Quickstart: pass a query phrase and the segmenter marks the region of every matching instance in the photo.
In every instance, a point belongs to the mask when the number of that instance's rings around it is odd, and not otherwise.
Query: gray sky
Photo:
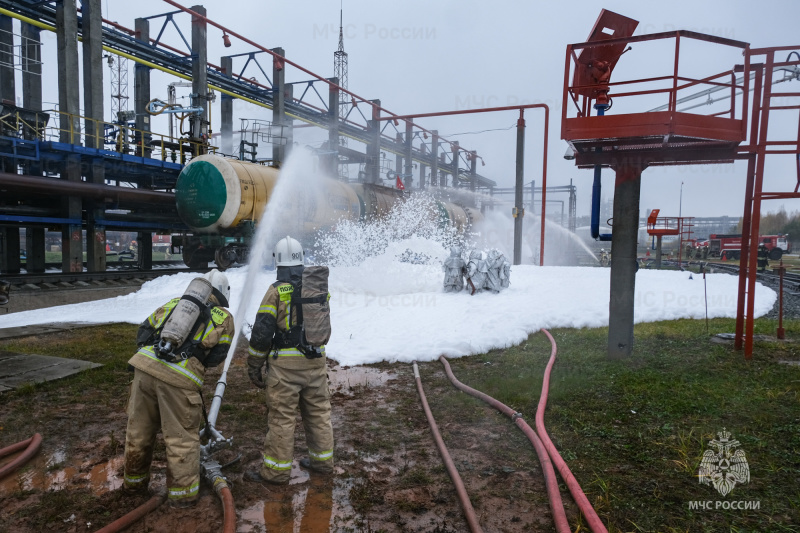
[[[626,0],[556,2],[499,0],[492,3],[472,0],[387,2],[344,0],[345,49],[349,55],[349,89],[366,98],[380,98],[384,107],[400,114],[545,102],[550,106],[548,185],[566,185],[571,179],[578,188],[578,215],[589,214],[592,172],[578,169],[562,158],[567,144],[560,139],[561,102],[566,44],[585,41],[602,7],[640,21],[636,34],[688,29],[748,42],[755,47],[794,44],[800,3],[793,0],[732,1],[708,0],[657,2]],[[280,2],[231,0],[205,2],[209,17],[269,48],[283,46],[288,58],[321,75],[333,76],[333,54],[338,44],[339,0]],[[647,169],[643,176],[641,210],[660,208],[663,216],[678,216],[681,181],[683,185],[683,216],[740,215],[743,209],[745,165],[744,164]],[[515,133],[514,129],[449,137],[484,157],[486,165],[478,170],[503,186],[513,186]],[[515,112],[500,114],[424,119],[419,123],[444,135],[507,128],[516,124]],[[670,74],[673,54],[665,49],[648,49],[638,45],[621,60],[615,74],[652,73]],[[134,18],[170,11],[172,7],[158,0],[121,1],[103,0],[104,16],[132,28]],[[542,113],[535,110],[526,112],[526,181],[541,181]],[[687,48],[680,60],[689,73],[707,75],[729,69],[740,57]],[[792,190],[797,180],[795,161],[789,156],[778,156],[767,168],[764,190]],[[220,56],[249,51],[250,47],[234,39],[232,48],[223,48],[221,32],[209,27],[209,60],[217,64]],[[770,132],[785,133],[784,138],[796,137],[798,114],[775,115]],[[271,112],[245,103],[235,106],[235,130],[240,117],[270,118]],[[55,70],[45,64],[45,100],[55,101]],[[175,80],[161,74],[153,76],[152,96],[166,98],[166,84]],[[306,144],[317,145],[326,139],[324,130],[307,130],[297,137]],[[800,201],[766,202],[765,210],[800,210]],[[44,61],[55,67],[55,38],[47,39]],[[603,197],[611,196],[613,188],[613,173],[603,171]],[[286,75],[287,83],[308,80],[307,75],[291,68]],[[166,30],[164,41],[177,47],[181,42],[174,28]],[[187,15],[175,17],[188,38],[190,25]],[[800,92],[800,80],[784,83],[782,89]],[[621,100],[610,113],[627,111]],[[161,24],[151,21],[151,36]],[[130,93],[133,97],[133,74],[131,65]]]

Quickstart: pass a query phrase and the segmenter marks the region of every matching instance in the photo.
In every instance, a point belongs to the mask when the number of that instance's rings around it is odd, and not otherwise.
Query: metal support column
[[[512,212],[514,219],[514,236],[513,265],[521,265],[521,251],[524,209],[523,204],[524,168],[525,121],[521,111],[517,124],[516,168],[515,197],[515,206]]]
[[[233,97],[223,93],[221,96],[220,109],[220,132],[221,134],[220,147],[221,152],[226,155],[233,155]],[[229,78],[232,78],[232,57],[228,56],[222,56],[221,59],[222,74]]]
[[[60,142],[81,145],[79,113],[79,72],[77,42],[77,10],[75,0],[64,0],[56,4],[56,26],[60,123]],[[62,271],[67,272],[81,272],[83,268],[83,247],[82,224],[62,224]],[[81,181],[81,167],[80,158],[76,156],[68,156],[64,164],[60,176],[69,181]],[[68,197],[63,199],[64,217],[74,220],[80,220],[82,216],[82,203],[80,197]]]
[[[400,177],[404,173],[403,168],[403,162],[404,156],[399,153],[395,153],[395,177]],[[404,135],[398,132],[395,140],[398,145],[403,145],[404,143],[403,136]],[[395,183],[390,184],[392,187],[396,187],[396,180],[395,178]],[[405,150],[402,151],[405,152]]]
[[[203,111],[200,115],[194,114],[190,117],[190,130],[192,139],[199,143],[208,143],[209,109],[207,78],[207,24],[205,18],[192,16],[192,48],[191,52],[192,64],[192,91],[194,98],[190,105],[194,107],[202,107]],[[199,155],[208,151],[205,145],[193,145],[193,155]],[[190,9],[202,17],[206,17],[206,9],[199,4]]]
[[[477,152],[473,150],[470,154],[470,191],[475,192],[476,188],[476,182],[477,160]]]
[[[439,141],[438,130],[432,130],[431,151],[432,155],[431,178],[430,183],[432,187],[439,187]]]
[[[279,166],[283,164],[286,155],[284,143],[284,132],[283,130],[285,114],[285,62],[281,59],[285,56],[285,52],[283,48],[278,47],[271,50],[281,57],[273,57],[273,117],[272,121],[273,127],[271,138],[273,139],[273,164]],[[276,137],[281,137],[276,142]]]
[[[40,227],[33,228],[29,227],[26,230],[26,269],[27,273],[41,273],[45,272],[45,229]]]
[[[365,182],[374,184],[380,183],[379,179],[380,167],[380,155],[381,123],[378,119],[380,116],[380,100],[371,100],[372,105],[372,119],[367,121],[367,128],[369,133],[370,141],[366,147]]]
[[[294,147],[293,124],[293,118],[285,113],[285,106],[282,122],[283,125],[282,130],[284,138],[283,155],[283,159],[285,160],[289,158]],[[293,102],[293,84],[284,84],[284,102]]]
[[[134,97],[135,129],[142,132],[142,139],[136,138],[137,144],[136,153],[150,158],[151,150],[150,144],[151,136],[146,133],[151,131],[150,116],[147,112],[147,105],[151,99],[150,84],[151,67],[136,62],[134,68]],[[149,21],[138,17],[135,21],[135,40],[149,44]],[[116,121],[119,117],[111,117]],[[120,135],[125,134],[121,130]]]
[[[338,91],[339,77],[327,78],[331,83],[329,87],[328,114],[328,149],[330,153],[327,159],[326,167],[329,174],[333,177],[339,179],[340,177],[338,165],[338,151],[340,139],[339,136],[339,113],[340,109],[339,100],[339,89]]]
[[[655,268],[660,270],[662,266],[662,235],[656,235],[656,245]]]
[[[145,232],[138,232],[137,237],[138,248],[137,254],[138,267],[143,270],[152,270],[152,262],[153,246],[152,233],[148,231]]]
[[[642,168],[636,165],[627,165],[616,168],[616,179],[613,209],[612,259],[610,282],[608,356],[612,359],[628,357],[632,354],[633,344],[635,277],[637,268],[636,255],[636,246],[638,235],[640,193]]]
[[[420,163],[419,182],[419,187],[424,190],[427,187],[426,176],[428,166],[424,163]],[[420,146],[420,150],[423,155],[427,153],[427,145],[423,142]]]
[[[104,147],[103,139],[104,131],[103,121],[104,117],[103,98],[102,23],[101,0],[82,0],[82,27],[83,79],[85,146],[100,149]],[[95,225],[95,220],[103,217],[104,210],[102,205],[97,205],[93,200],[85,200],[84,208],[87,213],[86,241],[87,245],[87,271],[92,272],[101,272],[106,270],[106,243],[104,227]],[[105,169],[102,163],[92,163],[88,169],[87,182],[105,184]]]
[[[413,186],[413,163],[412,158],[413,124],[410,120],[406,122],[405,137],[405,151],[404,160],[405,164],[404,171],[404,178],[403,182],[406,190],[410,191]]]

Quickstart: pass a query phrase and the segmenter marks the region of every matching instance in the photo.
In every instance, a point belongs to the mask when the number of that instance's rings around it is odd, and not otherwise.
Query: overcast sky
[[[550,106],[548,185],[567,185],[571,179],[578,188],[578,215],[589,214],[592,171],[579,170],[563,158],[567,143],[560,139],[561,102],[566,44],[585,41],[602,7],[640,21],[637,34],[687,29],[748,42],[755,47],[797,44],[797,22],[800,18],[800,3],[795,0],[703,0],[660,2],[626,0],[554,2],[497,0],[491,3],[472,0],[387,2],[344,0],[345,49],[349,55],[349,89],[368,99],[379,98],[386,109],[401,114],[545,102]],[[232,0],[204,3],[210,17],[269,48],[284,47],[288,58],[323,76],[333,76],[333,53],[338,46],[339,0],[315,0],[284,2]],[[743,164],[646,169],[642,179],[641,215],[648,209],[660,208],[663,216],[677,216],[683,181],[682,212],[684,216],[742,215],[746,169]],[[478,171],[506,187],[514,184],[515,112],[425,119],[419,123],[479,152],[487,164]],[[673,56],[669,50],[639,46],[624,56],[614,74],[651,73],[670,74]],[[132,28],[136,17],[168,12],[174,8],[159,0],[118,1],[103,0],[104,16]],[[742,57],[687,47],[680,60],[689,73],[708,75],[727,70]],[[526,159],[525,180],[541,182],[542,134],[543,114],[537,110],[527,111]],[[793,190],[798,177],[794,158],[783,156],[768,164],[764,190]],[[217,64],[220,56],[250,51],[251,47],[234,39],[232,48],[223,48],[220,30],[209,28],[209,60]],[[55,102],[55,66],[55,38],[45,39],[45,100]],[[798,114],[773,115],[770,131],[796,138]],[[234,129],[238,128],[240,117],[271,118],[271,111],[246,104],[236,105]],[[152,78],[152,96],[166,99],[166,84],[175,80],[159,73]],[[317,147],[328,136],[324,130],[304,130],[297,140]],[[765,209],[800,210],[800,201],[765,203]],[[613,195],[613,173],[603,171],[603,197]],[[183,49],[180,38],[173,28],[165,30],[164,42]],[[287,83],[309,80],[307,75],[292,68],[286,74]],[[175,17],[188,39],[190,28],[188,15]],[[800,92],[800,80],[781,84],[783,89]],[[159,30],[161,18],[151,21],[151,37]],[[627,111],[621,100],[610,113]],[[248,76],[263,77],[258,71],[247,69]],[[234,65],[236,72],[244,65],[241,57]],[[133,70],[131,65],[130,93],[133,97]],[[218,129],[218,111],[211,126]],[[485,133],[464,135],[455,134],[481,131]]]

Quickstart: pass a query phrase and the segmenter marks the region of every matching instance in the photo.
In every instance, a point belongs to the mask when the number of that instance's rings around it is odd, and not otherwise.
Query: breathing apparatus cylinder
[[[207,302],[212,293],[213,288],[210,282],[203,278],[195,278],[190,283],[182,297],[169,316],[163,327],[157,347],[161,354],[174,356],[173,351],[182,346],[191,333]]]

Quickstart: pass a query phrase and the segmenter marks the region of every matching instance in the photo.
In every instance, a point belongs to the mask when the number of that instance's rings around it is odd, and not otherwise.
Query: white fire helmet
[[[226,300],[230,300],[230,285],[227,276],[223,273],[216,269],[213,269],[203,276],[209,283],[223,295]]]
[[[276,261],[276,266],[289,266],[304,265],[304,253],[301,244],[296,240],[288,236],[277,242],[273,255]]]

